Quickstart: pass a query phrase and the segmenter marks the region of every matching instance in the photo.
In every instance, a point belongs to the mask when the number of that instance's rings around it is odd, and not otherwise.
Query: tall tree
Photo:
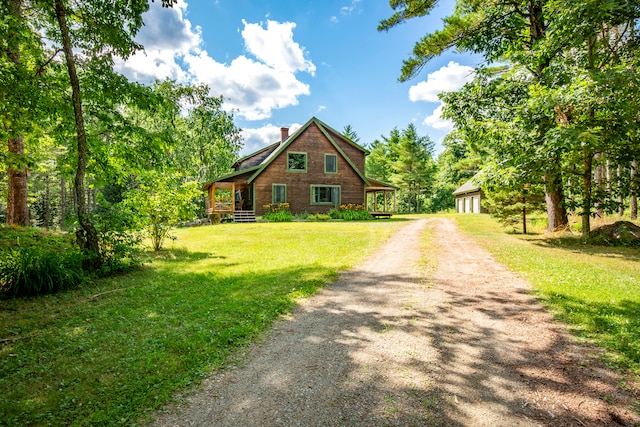
[[[88,146],[81,81],[77,65],[81,62],[83,71],[87,69],[93,81],[105,81],[114,77],[112,66],[114,57],[126,58],[142,47],[134,41],[134,36],[143,24],[142,14],[150,7],[145,0],[133,0],[117,5],[105,0],[94,1],[84,0],[72,2],[65,0],[55,0],[53,7],[54,22],[49,30],[49,34],[52,40],[60,45],[64,54],[72,100],[75,132],[77,161],[74,185],[75,189],[77,214],[80,227],[76,233],[78,242],[87,254],[87,267],[96,269],[100,263],[100,250],[97,231],[90,218],[85,197],[85,180],[88,161]],[[69,26],[69,18],[73,19],[73,26]]]
[[[544,12],[546,0],[491,1],[487,0],[457,0],[454,12],[451,16],[444,18],[444,27],[426,35],[415,44],[412,57],[404,61],[400,80],[404,81],[416,76],[431,59],[454,47],[460,50],[481,53],[491,61],[507,59],[512,62],[522,64],[535,79],[543,79],[552,57],[551,53],[540,54],[535,48],[546,38],[548,22]],[[563,228],[569,223],[563,203],[562,180],[561,174],[557,167],[558,161],[547,162],[545,177],[549,223],[549,229]],[[407,20],[429,14],[437,4],[437,0],[422,1],[418,0],[391,0],[390,3],[395,12],[392,16],[380,23],[378,30],[388,30]],[[541,132],[536,139],[543,139],[545,134]]]
[[[423,209],[423,204],[432,188],[435,169],[435,164],[432,157],[433,143],[427,136],[419,136],[414,124],[409,124],[407,128],[402,132],[399,144],[397,148],[397,159],[392,165],[391,181],[401,188],[401,201],[403,198],[408,212],[420,213]]]
[[[28,46],[33,47],[33,38],[24,16],[24,5],[22,0],[11,0],[0,3],[0,40],[0,66],[3,76],[0,86],[2,133],[7,142],[7,153],[6,158],[8,182],[6,224],[25,226],[29,225],[29,216],[27,200],[27,172],[23,131],[21,118],[28,109],[28,101],[33,99],[29,94],[29,87],[33,79],[33,70],[24,63],[22,51]]]
[[[353,128],[351,125],[347,124],[344,128],[342,133],[345,136],[355,143],[359,143],[360,139],[359,135],[358,134]]]
[[[407,128],[401,131],[394,127],[387,138],[383,136],[382,141],[376,140],[369,148],[371,153],[367,156],[365,168],[367,175],[373,178],[394,183],[400,188],[399,197],[399,203],[402,209],[408,212],[419,212],[423,210],[427,198],[431,191],[435,172],[435,164],[432,157],[434,143],[426,136],[420,136],[414,125],[410,124]]]

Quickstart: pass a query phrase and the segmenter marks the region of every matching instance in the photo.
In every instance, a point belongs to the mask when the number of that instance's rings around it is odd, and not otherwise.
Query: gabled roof
[[[467,181],[460,187],[453,192],[453,195],[463,194],[473,192],[479,191],[480,190],[480,186],[476,183],[475,178],[475,176]]]
[[[266,169],[273,161],[276,158],[312,124],[316,124],[320,130],[328,140],[363,181],[365,185],[369,185],[369,180],[365,177],[363,172],[358,169],[336,141],[334,135],[340,138],[348,144],[361,151],[365,154],[368,154],[367,150],[349,139],[343,136],[337,131],[315,117],[314,116],[285,140],[268,146],[261,149],[238,160],[235,164],[238,165],[243,161],[256,156],[269,150],[272,150],[264,160],[259,164],[246,169],[242,169],[234,173],[218,178],[214,181],[205,184],[202,188],[206,189],[214,182],[227,180],[249,172],[253,172],[248,178],[246,182],[250,183]]]
[[[233,168],[240,167],[242,163],[253,158],[263,155],[267,157],[280,145],[280,141],[272,144],[264,147],[237,160],[233,165]],[[261,160],[258,164],[262,163],[265,159],[261,159]],[[244,168],[247,169],[249,168]]]

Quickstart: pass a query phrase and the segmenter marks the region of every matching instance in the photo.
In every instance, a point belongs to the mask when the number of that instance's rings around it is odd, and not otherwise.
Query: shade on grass
[[[338,272],[354,265],[403,225],[402,221],[347,223],[231,224],[177,230],[177,241],[155,256],[154,262],[132,273],[97,282],[80,290],[34,299],[0,301],[0,425],[132,425],[151,409],[160,407],[182,390],[198,382],[212,370],[227,365],[231,357],[280,316],[290,311],[298,298],[313,294],[322,286],[336,279]]]
[[[492,219],[485,215],[459,215],[455,217],[460,228],[493,253],[499,261],[528,280],[542,300],[558,318],[567,323],[574,334],[593,342],[606,350],[606,359],[615,367],[629,370],[640,376],[640,253],[637,249],[586,245],[576,236],[549,237],[543,234],[528,236],[508,234]]]

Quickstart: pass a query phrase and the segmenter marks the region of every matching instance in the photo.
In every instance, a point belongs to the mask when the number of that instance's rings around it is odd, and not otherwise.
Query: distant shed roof
[[[467,193],[475,192],[480,190],[480,186],[474,181],[474,178],[472,178],[467,181],[460,187],[453,192],[454,195],[464,194]]]

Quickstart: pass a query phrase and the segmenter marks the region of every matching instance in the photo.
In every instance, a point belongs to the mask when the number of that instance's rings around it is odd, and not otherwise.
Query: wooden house
[[[288,203],[291,213],[326,213],[333,208],[345,204],[365,205],[374,215],[387,216],[395,211],[395,187],[385,183],[365,177],[364,170],[366,150],[321,121],[313,117],[290,136],[288,128],[281,128],[281,140],[240,159],[233,165],[235,171],[204,185],[204,190],[208,192],[207,209],[209,214],[232,214],[237,222],[254,220],[255,215],[264,215],[266,205]]]
[[[484,197],[484,193],[478,184],[471,178],[460,187],[454,191],[456,211],[458,213],[487,213],[486,209],[482,206],[481,202]]]

